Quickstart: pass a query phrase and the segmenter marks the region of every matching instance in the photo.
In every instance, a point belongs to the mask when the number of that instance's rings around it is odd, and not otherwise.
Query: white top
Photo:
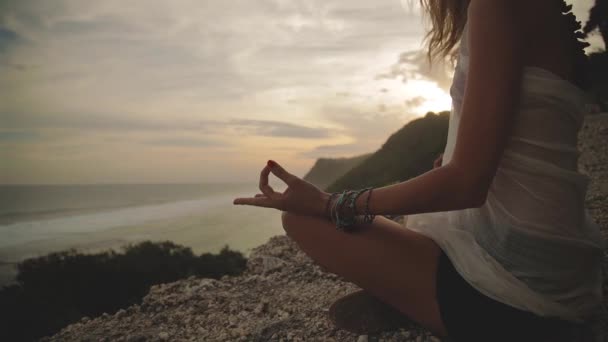
[[[593,221],[584,205],[589,177],[577,171],[577,137],[589,99],[588,94],[572,83],[547,70],[536,67],[524,67],[522,79],[521,99],[512,133],[488,193],[486,204],[478,208],[417,214],[407,216],[406,226],[431,238],[443,249],[463,278],[480,292],[498,301],[544,316],[556,316],[567,320],[580,322],[598,308],[602,299],[602,274],[601,265],[604,243],[597,224]],[[451,160],[458,128],[468,66],[467,30],[465,26],[451,90],[452,104],[447,141],[443,157],[444,164]]]

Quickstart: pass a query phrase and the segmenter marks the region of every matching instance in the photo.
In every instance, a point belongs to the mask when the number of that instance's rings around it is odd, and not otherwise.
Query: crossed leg
[[[370,225],[362,225],[356,233],[347,233],[336,230],[335,225],[326,219],[287,212],[282,212],[282,223],[287,235],[295,241],[302,250],[316,262],[328,270],[361,287],[383,301],[393,306],[408,317],[440,336],[447,336],[446,330],[440,316],[435,294],[436,270],[441,249],[432,239],[408,229],[385,217],[378,215]]]

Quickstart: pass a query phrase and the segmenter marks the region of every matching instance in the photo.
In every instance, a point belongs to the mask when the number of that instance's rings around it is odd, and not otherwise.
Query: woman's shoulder
[[[576,73],[574,67],[576,47],[572,41],[575,36],[567,17],[561,12],[564,10],[562,1],[548,0],[537,0],[533,1],[519,0],[471,0],[468,8],[464,34],[462,39],[463,45],[469,45],[472,35],[479,34],[481,30],[484,36],[496,32],[496,36],[508,37],[517,40],[524,65],[539,67],[548,70],[564,79],[573,81]],[[502,44],[498,40],[487,44]],[[543,16],[542,23],[539,23],[539,14]],[[492,49],[492,46],[484,46],[483,49]],[[468,47],[464,47],[465,52],[469,51]]]
[[[507,50],[512,53],[522,54],[526,54],[525,47],[527,46],[528,34],[527,24],[521,24],[528,20],[519,10],[521,0],[471,0],[467,10],[467,16],[461,39],[461,50],[464,55],[469,56],[473,53],[479,56],[483,56],[490,55],[494,52]]]
[[[495,20],[499,20],[504,26],[521,32],[523,37],[531,36],[533,32],[538,31],[539,21],[539,13],[542,14],[543,21],[543,25],[546,25],[549,13],[560,14],[560,3],[554,0],[537,0],[533,1],[521,0],[470,0],[467,9],[467,17],[465,27],[472,21],[479,23],[491,23]],[[553,19],[556,18],[554,14]]]

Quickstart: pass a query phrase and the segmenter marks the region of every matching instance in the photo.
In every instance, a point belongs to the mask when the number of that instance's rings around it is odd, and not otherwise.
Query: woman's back
[[[408,218],[407,226],[431,236],[442,246],[462,276],[481,292],[495,299],[532,312],[575,320],[591,312],[601,301],[601,263],[603,252],[603,242],[597,225],[591,218],[583,206],[589,177],[577,171],[577,136],[582,123],[588,97],[584,91],[571,82],[544,68],[526,65],[523,72],[520,101],[511,135],[490,188],[486,202],[479,208],[413,215]],[[468,67],[467,25],[465,26],[451,92],[453,102],[447,141],[442,163],[449,163],[455,146]]]
[[[527,41],[526,48],[525,65],[535,66],[549,71],[563,79],[582,87],[584,85],[578,84],[578,77],[582,70],[578,70],[577,59],[581,57],[582,51],[574,36],[574,31],[575,17],[571,14],[566,15],[562,14],[564,2],[560,0],[539,0],[525,3],[525,8],[521,12],[522,25],[526,33]]]

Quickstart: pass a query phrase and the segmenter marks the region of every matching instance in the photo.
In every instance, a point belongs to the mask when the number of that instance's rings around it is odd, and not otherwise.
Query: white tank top
[[[547,70],[536,67],[524,67],[522,79],[521,98],[512,132],[489,191],[485,204],[479,208],[416,214],[407,216],[406,226],[431,238],[443,249],[463,278],[480,292],[498,301],[544,316],[556,316],[567,320],[580,322],[598,308],[602,299],[602,277],[601,264],[605,245],[596,222],[591,218],[584,204],[589,177],[577,171],[577,136],[590,98],[581,88]],[[444,164],[450,161],[455,144],[468,67],[467,26],[465,25],[451,91],[452,103],[447,142],[443,157]]]

